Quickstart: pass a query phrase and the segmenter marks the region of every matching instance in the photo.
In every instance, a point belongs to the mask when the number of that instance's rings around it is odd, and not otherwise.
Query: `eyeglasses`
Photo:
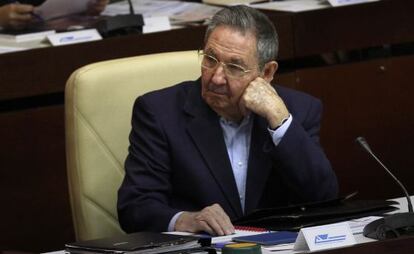
[[[209,70],[213,70],[217,68],[219,64],[223,66],[224,71],[226,75],[235,78],[239,78],[243,76],[247,73],[253,71],[245,69],[243,66],[231,63],[225,63],[220,61],[214,57],[212,56],[199,51],[198,53],[199,57],[199,60],[202,67]]]

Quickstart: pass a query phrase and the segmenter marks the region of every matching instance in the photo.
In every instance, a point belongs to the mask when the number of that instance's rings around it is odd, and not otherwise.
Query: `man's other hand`
[[[289,112],[284,103],[276,91],[267,81],[259,77],[249,83],[249,85],[246,88],[240,100],[239,104],[240,110],[245,116],[249,110],[267,119],[269,126],[273,129],[279,126],[282,121],[289,116]]]
[[[15,3],[11,3],[13,4],[8,4],[0,7],[0,26],[16,29],[21,29],[33,21],[33,18],[31,14],[34,8],[32,5],[23,4]]]
[[[193,232],[193,233],[205,231],[211,235],[219,235],[217,236],[228,235],[234,233],[234,227],[231,222],[228,216],[219,204],[214,204],[207,207],[198,212],[183,212],[177,220],[175,227],[175,231],[180,231]]]
[[[88,9],[86,13],[88,15],[89,15],[93,16],[98,15],[103,11],[104,11],[106,7],[109,2],[109,0],[93,0],[89,2]]]

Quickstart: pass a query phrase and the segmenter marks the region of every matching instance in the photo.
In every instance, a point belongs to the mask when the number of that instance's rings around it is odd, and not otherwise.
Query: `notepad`
[[[276,232],[264,233],[260,234],[247,236],[234,237],[232,240],[236,242],[244,242],[255,243],[266,246],[267,245],[273,245],[291,243],[295,242],[298,235],[298,233],[296,232],[284,231],[280,231]]]

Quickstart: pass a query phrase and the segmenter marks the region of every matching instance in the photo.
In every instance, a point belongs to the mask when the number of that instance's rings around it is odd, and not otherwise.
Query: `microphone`
[[[364,137],[357,137],[356,140],[356,142],[360,144],[360,146],[372,156],[385,170],[395,181],[400,187],[403,191],[407,200],[408,206],[408,211],[412,213],[413,211],[413,207],[411,201],[410,196],[408,192],[405,187],[389,169],[384,165],[372,151],[370,148],[370,147]]]
[[[405,187],[395,176],[381,161],[372,151],[370,147],[364,137],[357,137],[355,141],[381,165],[385,170],[394,180],[400,187],[403,191],[407,200],[408,210],[410,212],[403,213],[399,213],[393,214],[388,216],[374,221],[365,226],[363,232],[364,236],[375,239],[382,240],[380,239],[396,238],[402,235],[410,235],[414,234],[414,217],[413,208],[409,194]]]
[[[131,1],[132,0],[128,0],[129,10],[131,15],[134,15],[135,13],[133,5]]]

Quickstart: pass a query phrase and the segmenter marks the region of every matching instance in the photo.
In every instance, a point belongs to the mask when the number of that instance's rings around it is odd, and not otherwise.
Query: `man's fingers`
[[[217,204],[214,204],[213,206],[215,210],[217,217],[219,221],[220,225],[223,225],[224,234],[230,234],[234,233],[234,227],[230,219],[221,206]]]
[[[232,224],[230,219],[223,209],[218,204],[214,204],[214,205],[206,207],[198,212],[183,212],[179,217],[176,222],[175,226],[175,230],[179,231],[196,232],[204,231],[212,235],[226,235],[234,233],[234,227]]]
[[[208,224],[208,226],[212,228],[217,235],[225,235],[230,234],[234,232],[234,228],[230,220],[230,219],[221,207],[217,204],[210,206],[203,209],[196,217],[197,220],[202,221]]]
[[[212,217],[208,217],[203,220],[200,221],[200,225],[202,225],[206,227],[206,229],[203,228],[203,232],[207,230],[208,233],[212,235],[216,235],[220,236],[224,235],[224,231],[222,227],[216,218]],[[210,230],[208,232],[208,229],[212,229]]]
[[[200,227],[198,231],[203,231],[209,234],[210,235],[214,235],[216,234],[214,230],[214,229],[211,228],[207,222],[203,221],[199,221],[199,225]]]
[[[15,28],[21,28],[28,24],[30,21],[31,23],[32,17],[31,12],[33,11],[33,7],[32,5],[20,4],[11,4],[7,6],[6,15],[8,16],[8,20],[5,26],[9,26]]]

